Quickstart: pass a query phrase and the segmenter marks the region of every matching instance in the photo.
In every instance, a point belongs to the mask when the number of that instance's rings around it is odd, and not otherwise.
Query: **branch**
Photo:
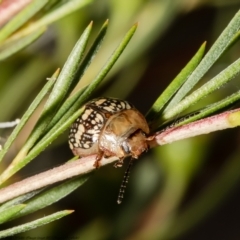
[[[237,109],[229,111],[213,116],[196,121],[182,126],[174,127],[168,129],[164,131],[157,133],[156,133],[155,137],[151,143],[151,147],[157,146],[158,145],[162,145],[170,143],[187,138],[188,138],[204,134],[208,134],[208,133],[229,128],[233,128],[239,126],[240,124],[240,108]]]
[[[94,164],[96,159],[96,154],[91,156],[86,157],[73,161],[69,162],[63,165],[33,176],[19,182],[13,184],[0,190],[0,204],[6,201],[26,193],[39,189],[57,182],[65,180],[75,176],[82,175],[90,172],[95,170]],[[229,111],[210,117],[188,124],[182,126],[169,128],[164,131],[157,133],[149,144],[151,148],[152,147],[169,143],[183,139],[193,137],[199,135],[205,134],[216,131],[235,127],[240,125],[240,108],[233,110]],[[118,160],[115,156],[110,158],[103,158],[101,161],[101,166],[106,165]]]
[[[73,161],[65,163],[65,164],[47,171],[38,174],[20,181],[1,189],[0,192],[0,204],[6,201],[29,192],[39,189],[57,182],[59,182],[70,178],[88,173],[96,169],[94,165],[96,159],[96,155],[92,155],[87,157],[86,157]],[[101,161],[101,165],[106,165],[111,163],[117,160],[116,156],[111,158],[103,159]]]

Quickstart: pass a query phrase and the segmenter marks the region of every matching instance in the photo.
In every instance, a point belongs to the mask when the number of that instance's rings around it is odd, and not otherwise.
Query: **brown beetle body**
[[[146,151],[148,147],[146,135],[149,134],[149,127],[143,115],[130,104],[126,101],[110,98],[98,98],[86,103],[84,112],[72,125],[69,136],[69,145],[75,155],[82,157],[97,154],[97,160],[94,166],[99,167],[99,162],[103,156],[106,157],[115,156],[119,158],[118,163],[114,166],[121,166],[125,157],[130,156],[137,158],[142,152]]]

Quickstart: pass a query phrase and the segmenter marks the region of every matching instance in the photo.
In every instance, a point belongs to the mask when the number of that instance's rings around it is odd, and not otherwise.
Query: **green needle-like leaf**
[[[25,202],[43,190],[44,189],[39,189],[41,190],[36,190],[26,194],[20,196],[8,201],[4,203],[0,206],[0,212],[5,210],[15,205],[18,205],[24,202]]]
[[[240,59],[236,61],[224,70],[211,80],[195,91],[184,99],[178,104],[170,110],[165,113],[164,112],[163,118],[167,120],[177,115],[188,108],[188,107],[197,102],[204,97],[216,90],[224,84],[228,82],[234,78],[240,71]]]
[[[42,113],[32,132],[24,146],[25,151],[29,150],[44,132],[46,128],[52,119],[55,115],[59,107],[63,102],[66,97],[70,94],[71,87],[76,73],[78,70],[79,65],[83,57],[83,54],[87,44],[92,27],[92,23],[90,23],[76,44],[66,62],[57,80],[51,93],[50,94],[48,99],[45,105]]]
[[[178,126],[187,124],[192,122],[203,118],[213,114],[232,105],[240,100],[240,91],[238,91],[230,96],[229,96],[222,100],[210,105],[205,107],[205,108],[192,113],[193,114],[187,115],[185,118],[184,116],[180,119],[173,123],[175,125],[173,126]]]
[[[0,231],[0,239],[3,238],[10,236],[16,235],[16,234],[30,230],[38,227],[49,223],[53,221],[57,220],[63,217],[72,213],[74,211],[72,210],[63,210],[65,211],[60,211],[55,213],[31,222],[24,224],[5,230]]]
[[[61,72],[51,93],[44,107],[43,116],[45,113],[45,111],[53,110],[62,103],[64,99],[70,92],[71,87],[76,74],[78,72],[80,63],[82,61],[84,52],[86,48],[90,35],[92,28],[92,21],[85,30],[82,35],[78,41],[75,45],[66,62]]]
[[[16,41],[7,42],[0,47],[0,61],[5,59],[11,56],[17,52],[21,50],[32,43],[36,40],[45,32],[46,28],[42,28],[37,30],[31,34],[23,38],[15,40]]]
[[[1,161],[6,153],[9,149],[11,145],[18,135],[21,130],[24,126],[35,110],[39,105],[43,99],[53,86],[57,77],[59,73],[59,70],[57,70],[53,75],[51,78],[49,78],[47,82],[43,88],[39,93],[23,116],[20,122],[15,128],[12,133],[7,140],[3,148],[0,152],[0,161]]]
[[[161,114],[162,110],[165,105],[172,97],[186,80],[200,62],[204,53],[206,45],[205,41],[201,46],[197,52],[193,57],[188,63],[176,77],[165,90],[155,102],[151,108],[150,109],[146,116],[147,119],[150,123]],[[166,107],[169,108],[172,106],[171,104]]]
[[[77,85],[79,81],[86,71],[93,60],[95,56],[100,48],[106,34],[108,26],[108,20],[106,20],[99,32],[96,38],[90,48],[80,65],[74,77],[74,79],[73,83],[71,87],[71,91]]]
[[[12,172],[12,174],[16,172],[18,170],[24,166],[41,152],[55,139],[73,123],[82,113],[84,109],[82,108],[77,111],[73,114],[71,116],[69,111],[68,110],[68,114],[64,115],[64,117],[39,141],[23,160],[22,162],[18,164],[18,165],[14,170],[14,172]]]
[[[84,93],[82,97],[83,101],[84,101],[88,100],[94,89],[98,88],[97,87],[106,76],[107,74],[113,66],[122,53],[125,48],[131,39],[135,32],[137,28],[137,24],[135,24],[127,33],[124,37],[123,39],[112,55],[109,59],[105,64],[99,73],[94,80],[93,80]]]
[[[171,106],[174,106],[182,100],[186,95],[198,82],[204,75],[209,69],[218,59],[226,49],[232,42],[238,32],[240,28],[240,12],[239,10],[226,28],[222,33],[208,52],[186,82],[183,85],[173,98],[170,103]],[[166,113],[168,112],[172,109],[167,108],[165,112],[164,111],[165,116],[169,114]]]
[[[75,178],[65,182],[62,184],[58,186],[52,188],[39,194],[40,195],[35,196],[35,198],[31,199],[27,202],[25,203],[27,204],[24,210],[23,210],[17,214],[14,218],[18,218],[20,217],[36,211],[52,204],[58,201],[68,195],[76,189],[87,181],[88,177],[88,176],[81,177]]]
[[[84,59],[80,65],[74,77],[73,84],[72,82],[71,89],[75,87],[87,69],[88,67],[91,63],[99,49],[104,38],[105,37],[108,25],[108,19],[103,25],[99,33],[94,42],[90,48]],[[47,132],[54,126],[55,126],[59,119],[65,115],[68,110],[68,109],[72,108],[75,103],[86,89],[86,87],[80,90],[68,99],[65,101],[51,121],[49,125],[47,126],[46,131]],[[72,109],[72,113],[76,111],[82,104],[82,102],[78,100],[77,106]]]
[[[25,158],[23,158],[23,154],[18,154],[18,158],[15,158],[16,161],[20,158],[21,161],[15,162],[11,165],[4,171],[0,177],[0,183],[2,183],[12,176],[16,172],[23,167],[35,157],[42,151],[58,136],[65,130],[69,127],[72,122],[74,122],[77,117],[82,113],[83,109],[81,108],[72,115],[64,115],[64,118],[63,118],[45,135],[43,139],[35,145],[33,149],[29,152]]]
[[[70,0],[72,1],[67,1],[59,7],[53,10],[38,20],[25,27],[21,30],[13,35],[13,37],[14,39],[23,37],[33,32],[37,29],[44,27],[76,11],[85,6],[89,3],[93,1],[91,0]],[[42,1],[36,0],[34,0],[40,2]]]
[[[18,204],[20,205],[16,205],[5,210],[0,212],[0,224],[5,222],[9,220],[10,219],[11,219],[27,205],[23,204]]]
[[[47,126],[46,130],[47,134],[48,134],[50,130],[56,126],[57,124],[59,125],[68,118],[76,111],[80,108],[79,107],[78,101],[83,93],[86,89],[86,87],[78,91],[73,95],[65,101],[59,110],[53,118],[49,125]],[[60,124],[59,122],[60,120]]]

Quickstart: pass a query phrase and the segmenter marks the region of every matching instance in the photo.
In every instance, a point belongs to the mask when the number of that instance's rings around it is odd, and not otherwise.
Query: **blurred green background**
[[[121,169],[114,169],[112,165],[104,167],[94,172],[86,184],[67,197],[56,204],[31,215],[14,221],[19,224],[43,216],[60,209],[75,209],[75,213],[49,225],[18,235],[22,237],[47,237],[54,239],[132,239],[157,239],[161,240],[174,239],[184,240],[213,239],[223,240],[240,238],[239,215],[240,188],[239,129],[233,129],[178,142],[151,150],[135,162],[123,203],[118,206],[116,202],[119,189],[127,164]],[[135,23],[139,23],[137,31],[127,48],[106,79],[105,84],[100,87],[96,96],[109,96],[126,99],[133,103],[144,114],[159,95],[190,59],[205,40],[210,47],[240,7],[240,1],[202,0],[131,0],[105,0],[97,1],[91,0],[87,6],[52,24],[44,35],[29,47],[0,63],[0,98],[1,108],[0,121],[10,121],[21,116],[44,84],[46,78],[51,76],[57,67],[62,67],[75,43],[88,23],[93,19],[94,25],[93,39],[105,20],[109,18],[110,24],[106,38],[96,58],[84,77],[79,87],[85,86],[97,73],[128,29]],[[58,165],[73,157],[67,142],[66,132],[35,160],[12,178],[15,181]],[[213,76],[236,59],[240,52],[238,43],[209,71],[208,78]],[[195,109],[207,103],[221,98],[240,88],[239,77],[219,91],[200,103]],[[21,146],[28,135],[38,116],[34,116],[15,144],[8,158],[6,164]],[[0,132],[3,139],[9,135],[9,130],[5,130]],[[9,222],[4,227],[12,226],[13,222]],[[202,82],[208,80],[207,76]]]

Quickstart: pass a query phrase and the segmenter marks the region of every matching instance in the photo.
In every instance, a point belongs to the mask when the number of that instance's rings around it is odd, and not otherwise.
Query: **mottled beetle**
[[[115,156],[119,158],[119,160],[116,166],[121,166],[125,157],[130,156],[137,159],[140,154],[148,149],[147,139],[146,136],[149,132],[149,127],[143,115],[131,104],[126,101],[110,98],[98,98],[86,103],[84,111],[80,117],[74,122],[70,130],[69,139],[69,145],[74,154],[82,157],[97,154],[95,166],[98,167],[102,156],[106,157]]]
[[[147,135],[149,134],[149,127],[144,116],[131,104],[126,101],[113,98],[103,98],[94,99],[85,104],[85,108],[82,114],[73,124],[70,130],[69,139],[69,144],[72,151],[75,155],[82,157],[97,154],[96,160],[94,165],[96,168],[100,166],[100,162],[103,157],[117,156],[119,160],[115,165],[115,167],[121,167],[125,157],[130,156],[136,159],[149,148]],[[121,196],[119,196],[118,203],[120,203],[123,197],[122,194],[124,191],[125,185],[128,179],[131,163],[125,175],[122,187],[120,191]]]

